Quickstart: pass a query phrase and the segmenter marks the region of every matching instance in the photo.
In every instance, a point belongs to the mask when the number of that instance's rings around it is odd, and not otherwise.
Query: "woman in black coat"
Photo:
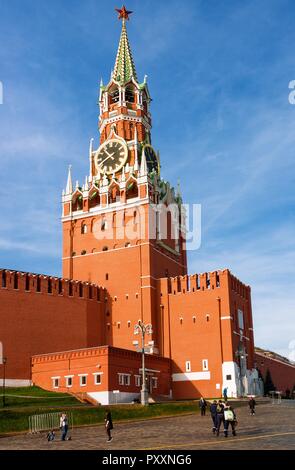
[[[108,438],[107,442],[111,442],[113,438],[112,439],[111,432],[111,431],[113,428],[112,418],[110,410],[106,410],[104,421],[105,421],[105,425],[106,431]]]

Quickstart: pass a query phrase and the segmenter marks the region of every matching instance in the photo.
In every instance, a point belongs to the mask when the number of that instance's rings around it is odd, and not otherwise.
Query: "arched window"
[[[119,92],[118,88],[113,89],[110,93],[110,96],[111,104],[116,103],[119,101]]]
[[[83,209],[83,195],[78,193],[74,198],[72,204],[72,210],[73,212],[78,211]]]
[[[89,197],[89,208],[92,208],[97,206],[100,205],[100,198],[98,188],[96,191],[95,189],[91,191]]]
[[[133,103],[135,102],[135,96],[133,88],[131,86],[127,86],[126,90],[125,91],[125,98],[126,102]]]
[[[108,251],[108,247],[106,246],[105,245],[102,249],[102,251]]]
[[[137,184],[134,180],[130,180],[127,184],[126,191],[126,200],[138,197],[138,188]]]
[[[81,225],[81,234],[87,234],[87,227],[86,223],[83,222]]]
[[[109,201],[110,205],[112,203],[119,202],[120,200],[120,190],[118,185],[117,184],[113,184],[110,189],[109,192]]]

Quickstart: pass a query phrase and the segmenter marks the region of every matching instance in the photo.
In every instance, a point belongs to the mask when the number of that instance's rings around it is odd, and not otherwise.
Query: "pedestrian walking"
[[[236,415],[233,408],[232,407],[227,401],[224,406],[224,436],[228,438],[228,433],[229,425],[231,425],[232,431],[232,435],[236,437],[236,423],[237,425]]]
[[[216,429],[216,434],[217,438],[219,436],[221,424],[224,426],[224,405],[222,401],[223,400],[219,400],[217,404],[216,411],[217,412],[216,419],[217,424]]]
[[[199,405],[201,412],[201,416],[205,416],[206,414],[207,403],[205,399],[201,396],[199,403]]]
[[[61,436],[61,440],[64,441],[66,440],[66,438],[68,431],[68,417],[67,417],[66,413],[62,413],[62,414],[60,418],[60,424]]]
[[[213,434],[215,434],[217,430],[217,402],[215,399],[211,404],[209,409],[210,411],[213,424],[212,430]]]
[[[223,390],[223,396],[225,401],[227,401],[228,393],[228,387],[225,387]]]
[[[251,397],[249,400],[249,401],[250,415],[254,416],[255,414],[256,401],[255,401],[254,397]]]
[[[108,437],[107,442],[111,442],[113,439],[113,437],[111,435],[111,431],[113,428],[112,418],[110,410],[107,410],[105,414],[105,426],[106,432]]]

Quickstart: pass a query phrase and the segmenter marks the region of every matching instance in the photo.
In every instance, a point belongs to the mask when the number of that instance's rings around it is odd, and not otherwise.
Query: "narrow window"
[[[203,359],[202,364],[203,371],[208,371],[208,361],[207,359]]]
[[[191,372],[191,363],[190,361],[186,361],[185,366],[186,373],[187,372]]]
[[[81,284],[79,284],[79,297],[83,297],[83,285]]]
[[[66,387],[70,388],[71,386],[72,388],[73,382],[72,377],[66,377]]]
[[[101,383],[101,374],[95,374],[94,377],[94,381],[95,385],[100,385]]]
[[[157,386],[158,380],[158,379],[154,377],[152,379],[152,387],[153,389],[157,388],[158,384]]]
[[[53,388],[55,388],[55,389],[59,388],[59,378],[54,378],[52,379],[53,381]]]
[[[141,376],[137,375],[135,377],[135,385],[136,387],[140,387],[141,385]]]
[[[80,386],[86,386],[87,384],[87,377],[86,375],[82,375],[81,377],[80,375]]]

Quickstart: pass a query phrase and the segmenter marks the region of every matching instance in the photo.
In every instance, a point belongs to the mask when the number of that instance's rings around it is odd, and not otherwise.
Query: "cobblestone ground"
[[[228,439],[221,434],[218,438],[213,436],[211,429],[211,420],[210,416],[201,417],[200,414],[149,420],[138,422],[114,424],[113,441],[107,444],[103,425],[73,429],[72,440],[63,442],[58,439],[52,442],[47,442],[45,435],[22,435],[0,438],[0,450],[68,450],[123,449],[132,450],[139,449],[156,450],[173,449],[177,450],[186,449],[213,449],[217,450],[230,449],[282,449],[295,449],[295,401],[285,401],[280,404],[261,404],[257,407],[255,416],[250,416],[246,406],[237,409],[238,425],[236,438],[229,435]]]

